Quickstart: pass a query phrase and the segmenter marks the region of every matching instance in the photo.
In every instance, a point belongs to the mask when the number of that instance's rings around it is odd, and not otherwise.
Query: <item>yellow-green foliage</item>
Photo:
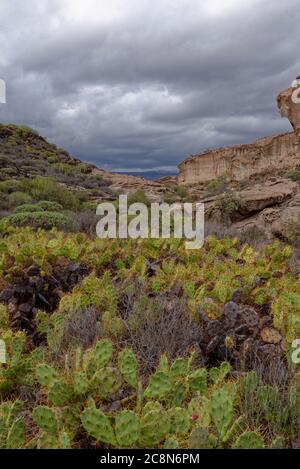
[[[96,442],[112,447],[205,448],[277,447],[285,445],[286,432],[284,428],[296,413],[296,401],[290,392],[290,404],[280,405],[286,413],[279,423],[274,405],[281,393],[259,386],[257,377],[251,392],[255,393],[255,409],[260,409],[255,424],[249,419],[242,403],[245,395],[243,379],[232,376],[228,362],[209,370],[195,365],[195,354],[189,354],[170,361],[166,355],[162,355],[155,371],[146,377],[141,369],[140,358],[126,345],[126,325],[120,312],[122,295],[130,299],[139,291],[140,296],[134,306],[131,321],[132,330],[149,298],[158,299],[172,291],[179,291],[187,300],[189,312],[197,318],[196,311],[199,306],[212,318],[218,318],[235,290],[240,289],[243,293],[245,304],[259,308],[266,304],[270,305],[274,324],[285,338],[288,345],[300,335],[300,304],[298,268],[292,269],[289,261],[293,254],[292,249],[279,243],[271,244],[258,254],[248,245],[240,245],[238,239],[209,237],[201,250],[187,251],[181,240],[91,240],[82,234],[67,235],[55,230],[47,232],[26,228],[18,229],[2,226],[0,245],[0,286],[12,283],[17,275],[25,275],[28,268],[33,265],[40,267],[41,276],[53,275],[55,267],[73,262],[87,265],[89,273],[69,293],[63,294],[56,310],[51,315],[41,310],[34,320],[46,338],[42,347],[36,347],[29,351],[24,332],[14,332],[10,329],[8,309],[0,305],[0,340],[4,340],[7,350],[8,363],[0,366],[0,423],[4,429],[0,436],[0,447],[64,448],[78,447],[78,441],[74,442],[75,436],[87,434]],[[95,310],[103,339],[85,349],[71,347],[62,357],[60,346],[66,325],[76,312],[83,313],[89,309]],[[17,395],[35,395],[37,400],[33,411],[30,406],[31,418],[40,430],[28,432],[31,440],[25,441],[24,422],[20,421],[21,406],[15,405]],[[267,420],[278,429],[278,433],[268,433],[263,426]]]

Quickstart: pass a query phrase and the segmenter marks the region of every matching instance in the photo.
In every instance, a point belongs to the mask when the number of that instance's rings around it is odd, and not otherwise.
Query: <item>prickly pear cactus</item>
[[[144,393],[145,397],[153,399],[162,399],[166,397],[171,391],[173,386],[170,377],[168,373],[158,371],[150,377],[149,383]]]
[[[241,435],[240,435],[236,442],[235,441],[234,448],[237,449],[261,449],[265,446],[264,445],[262,438],[258,433],[254,432],[245,432]]]
[[[125,410],[118,414],[115,420],[115,432],[117,441],[121,447],[127,447],[134,446],[140,438],[141,427],[139,418],[134,412]]]
[[[212,419],[220,436],[221,439],[223,439],[231,423],[233,414],[233,401],[231,397],[228,392],[222,389],[216,389],[212,395],[211,402],[211,413]]]
[[[79,371],[74,373],[74,390],[75,394],[80,396],[85,394],[88,392],[90,383],[85,373]]]
[[[200,397],[195,397],[191,399],[191,400],[188,404],[188,411],[191,419],[198,423],[203,427],[208,428],[211,422],[211,417],[210,412],[211,410],[210,405],[210,401],[207,397],[203,396],[198,396]]]
[[[189,449],[208,449],[210,448],[209,439],[209,433],[207,428],[199,426],[192,431],[188,440],[188,445]]]
[[[9,429],[6,441],[6,448],[9,449],[18,449],[22,448],[25,443],[25,426],[23,420],[20,418],[14,421],[14,422]]]
[[[89,407],[85,409],[81,416],[82,424],[85,430],[98,441],[104,442],[113,446],[117,446],[117,444],[114,432],[109,420],[105,414],[100,410],[93,407]]]
[[[115,368],[110,367],[106,367],[96,372],[92,380],[91,384],[92,394],[101,398],[105,398],[114,393],[118,391],[122,383],[121,377],[118,370]]]
[[[142,417],[141,422],[141,436],[140,441],[142,446],[150,448],[158,444],[164,440],[168,434],[170,430],[170,418],[166,411],[159,410],[154,410],[147,413]]]
[[[56,406],[62,406],[69,403],[72,398],[72,387],[68,384],[66,383],[62,380],[58,380],[53,383],[53,384],[49,390],[48,397],[49,402]]]
[[[169,414],[171,421],[170,433],[178,435],[183,435],[187,434],[190,428],[191,424],[191,419],[188,411],[180,407],[176,407],[168,410],[168,414]]]
[[[118,354],[118,368],[126,382],[132,386],[133,388],[137,388],[138,383],[137,370],[138,366],[136,357],[133,352],[129,349],[125,349]]]
[[[58,376],[56,370],[52,367],[46,364],[40,364],[36,366],[35,373],[37,378],[39,382],[42,386],[51,386]]]
[[[187,359],[179,358],[174,361],[174,362],[171,366],[170,371],[170,375],[172,378],[185,377],[188,373],[188,361]]]
[[[33,410],[32,417],[34,421],[40,428],[46,432],[51,434],[55,434],[57,431],[57,419],[55,414],[53,410],[46,406],[38,406]]]
[[[102,340],[98,341],[94,348],[86,352],[83,357],[83,368],[86,373],[88,378],[91,379],[95,373],[104,367],[107,366],[112,357],[113,349],[112,342],[106,339]]]
[[[93,350],[93,354],[94,358],[97,363],[98,367],[98,369],[101,368],[105,367],[110,361],[112,357],[113,349],[113,347],[112,342],[107,339],[103,339],[103,340],[98,341]]]
[[[164,442],[163,449],[177,449],[181,446],[179,446],[179,442],[176,439],[172,438],[169,438]]]
[[[210,369],[210,379],[215,383],[216,383],[225,379],[226,377],[230,372],[231,367],[229,363],[227,362],[222,362],[220,366],[217,368],[215,367]]]
[[[197,370],[190,374],[188,378],[191,391],[197,391],[203,394],[207,394],[207,378],[208,374],[206,369],[202,368]]]

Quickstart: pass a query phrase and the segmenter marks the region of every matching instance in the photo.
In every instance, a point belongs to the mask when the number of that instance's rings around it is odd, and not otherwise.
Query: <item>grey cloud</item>
[[[27,0],[2,0],[0,7],[0,40],[3,45],[0,52],[0,77],[7,81],[8,104],[0,107],[0,120],[31,125],[52,141],[67,148],[76,156],[109,169],[123,168],[144,170],[154,168],[171,169],[188,154],[215,147],[251,141],[258,137],[291,130],[289,123],[281,119],[276,108],[275,98],[278,92],[289,85],[300,72],[298,36],[300,14],[297,0],[250,0],[238,3],[230,10],[207,15],[205,7],[213,4],[212,0],[102,0],[98,2],[91,0]],[[89,17],[72,17],[72,5],[85,4]],[[117,13],[104,22],[101,17],[111,9]]]

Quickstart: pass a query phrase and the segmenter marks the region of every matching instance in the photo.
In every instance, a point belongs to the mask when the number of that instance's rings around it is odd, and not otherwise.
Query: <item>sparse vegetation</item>
[[[300,170],[298,169],[291,171],[287,173],[287,177],[294,181],[300,181]]]
[[[210,195],[223,193],[216,203],[223,223],[206,223],[206,242],[200,250],[186,251],[183,239],[94,240],[97,200],[112,195],[101,175],[92,175],[90,166],[72,159],[67,152],[50,145],[30,129],[16,126],[0,126],[0,200],[2,217],[0,221],[0,340],[5,343],[7,362],[0,365],[0,448],[192,448],[299,448],[300,435],[299,364],[292,362],[292,342],[300,336],[299,260],[291,246],[279,241],[268,243],[264,232],[252,227],[241,236],[228,225],[243,212],[243,201],[233,192],[228,190],[225,177],[207,187]],[[142,190],[129,195],[129,203],[140,202],[150,205],[150,200]],[[175,199],[188,200],[188,190],[174,186]],[[288,240],[298,246],[297,229],[294,225]]]
[[[206,191],[205,192],[204,197],[209,197],[217,195],[227,191],[228,183],[228,179],[226,175],[224,175],[215,180],[210,182],[206,187]]]
[[[225,223],[229,223],[235,220],[238,216],[239,211],[243,208],[243,201],[237,193],[231,191],[226,193],[219,198],[216,203],[216,207],[219,212],[219,216],[221,221]]]
[[[0,282],[4,285],[0,294],[0,338],[5,342],[8,353],[8,363],[0,368],[0,418],[10,412],[13,417],[5,422],[5,430],[1,434],[1,447],[36,448],[124,447],[191,448],[263,448],[294,447],[299,439],[300,410],[297,395],[299,383],[299,369],[290,361],[292,340],[300,335],[299,280],[291,266],[292,248],[278,243],[268,245],[258,254],[247,244],[241,245],[237,239],[209,237],[201,250],[188,252],[181,240],[158,240],[128,241],[88,240],[84,234],[64,234],[55,230],[48,232],[26,228],[10,228],[1,238]],[[8,303],[15,305],[14,309],[7,309]],[[35,284],[41,297],[34,293]],[[30,212],[35,216],[46,212]],[[243,325],[243,336],[239,331]]]

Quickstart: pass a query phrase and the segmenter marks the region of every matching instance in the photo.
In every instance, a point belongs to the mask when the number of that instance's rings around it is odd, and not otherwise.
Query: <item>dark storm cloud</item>
[[[300,63],[298,50],[300,13],[297,0],[249,0],[241,3],[236,0],[90,0],[2,0],[0,7],[0,77],[7,81],[8,103],[0,108],[0,121],[18,122],[33,126],[52,141],[67,148],[76,156],[109,169],[146,169],[159,168],[169,172],[188,154],[215,147],[251,141],[257,137],[286,131],[290,129],[289,123],[281,120],[276,107],[275,99],[278,92],[289,85],[300,72]]]

